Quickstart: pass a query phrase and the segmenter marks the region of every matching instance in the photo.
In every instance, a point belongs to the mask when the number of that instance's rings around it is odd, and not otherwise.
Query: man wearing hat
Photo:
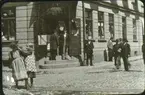
[[[130,46],[127,42],[129,41],[127,39],[123,39],[123,42],[121,51],[121,55],[123,59],[125,70],[128,71],[129,70],[128,66],[129,68],[131,66],[128,60],[128,58],[130,55],[130,50],[131,52]]]
[[[88,40],[85,46],[85,50],[87,55],[87,62],[86,63],[88,67],[88,62],[90,59],[90,65],[93,66],[92,60],[94,59],[92,59],[93,55],[93,50],[94,46],[92,41],[92,37],[90,36],[89,35]]]

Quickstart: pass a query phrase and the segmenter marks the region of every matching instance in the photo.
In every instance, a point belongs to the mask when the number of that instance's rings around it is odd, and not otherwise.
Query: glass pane
[[[104,13],[102,12],[98,12],[98,20],[104,20]]]

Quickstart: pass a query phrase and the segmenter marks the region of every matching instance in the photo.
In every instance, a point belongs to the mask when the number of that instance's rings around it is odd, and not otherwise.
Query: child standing
[[[28,78],[30,78],[31,85],[30,85],[32,88],[33,84],[33,78],[36,78],[36,74],[37,70],[36,67],[35,58],[33,50],[33,45],[32,44],[28,44],[27,47],[27,52],[28,54],[26,58],[25,57],[25,62],[28,76]]]

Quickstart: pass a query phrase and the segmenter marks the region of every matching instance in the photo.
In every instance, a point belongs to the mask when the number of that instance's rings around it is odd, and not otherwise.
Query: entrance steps
[[[59,57],[57,56],[56,60],[49,60],[48,58],[44,58],[40,60],[42,61],[39,61],[39,69],[50,69],[63,68],[77,67],[80,66],[79,61],[77,59],[73,58],[72,58],[68,60],[69,59],[65,60],[61,60],[61,59],[60,55]]]

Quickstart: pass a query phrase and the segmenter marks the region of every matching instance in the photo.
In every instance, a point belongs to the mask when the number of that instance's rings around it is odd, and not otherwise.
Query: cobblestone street
[[[55,93],[55,95],[61,95],[59,94],[63,92],[51,92],[51,91],[55,90],[60,91],[65,91],[66,95],[73,95],[69,92],[77,93],[75,92],[72,91],[81,91],[80,92],[77,92],[80,94],[75,94],[74,95],[82,95],[82,94],[85,91],[92,91],[92,93],[95,91],[98,93],[117,93],[121,94],[126,93],[139,93],[143,92],[144,88],[144,65],[142,60],[139,60],[131,62],[131,68],[129,72],[124,71],[124,68],[123,63],[120,70],[116,70],[114,67],[113,62],[108,62],[96,63],[95,66],[91,66],[87,67],[88,66],[80,67],[67,68],[59,69],[50,69],[44,70],[40,72],[37,74],[37,78],[34,81],[34,88],[30,89],[31,92],[35,94],[33,95],[49,95],[47,91],[48,91],[48,89],[51,93]],[[4,75],[7,75],[8,73],[9,72],[4,72]],[[24,85],[24,83],[20,83],[23,85]],[[81,94],[80,93],[81,92],[82,91],[83,91]],[[93,95],[95,95],[94,94],[90,94]],[[90,92],[85,92],[88,93]]]

